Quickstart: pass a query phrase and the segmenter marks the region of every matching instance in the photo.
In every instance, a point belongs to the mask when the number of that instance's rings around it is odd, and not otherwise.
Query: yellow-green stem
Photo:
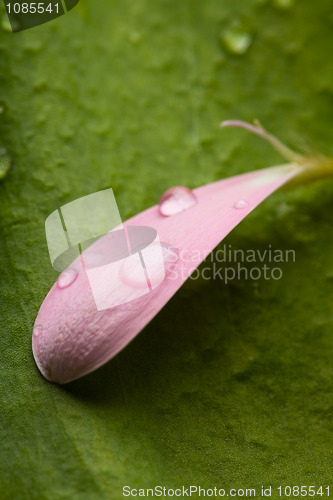
[[[316,156],[318,157],[309,158],[303,157],[301,161],[296,163],[296,162],[290,164],[290,167],[299,171],[291,180],[287,182],[286,186],[291,187],[310,182],[331,177],[333,177],[333,159],[328,158],[323,156]]]

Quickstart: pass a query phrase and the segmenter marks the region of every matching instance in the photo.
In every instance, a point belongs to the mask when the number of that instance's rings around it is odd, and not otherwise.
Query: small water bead
[[[249,205],[249,204],[246,200],[242,199],[240,199],[233,204],[233,208],[238,209],[243,209],[248,207]]]
[[[241,31],[237,29],[229,29],[223,33],[222,38],[226,48],[230,53],[237,55],[242,55],[246,53],[250,46],[252,42],[252,37],[250,34]]]
[[[176,186],[167,190],[162,196],[159,202],[159,209],[160,213],[164,216],[170,216],[175,215],[183,211],[188,209],[196,204],[197,200],[193,192],[189,188],[182,186]]]
[[[89,269],[98,267],[104,265],[108,263],[107,255],[108,254],[104,255],[101,253],[93,251],[89,248],[82,254],[82,258],[84,263],[85,268]]]
[[[63,289],[71,285],[76,279],[78,275],[78,273],[73,269],[69,269],[67,270],[62,272],[59,276],[57,282],[58,288]]]
[[[38,337],[42,331],[43,328],[42,325],[35,325],[33,329],[33,333],[34,337]]]

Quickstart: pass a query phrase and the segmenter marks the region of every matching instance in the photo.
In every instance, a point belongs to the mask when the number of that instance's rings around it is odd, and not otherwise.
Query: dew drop
[[[165,216],[170,216],[175,215],[183,211],[188,209],[197,203],[197,200],[194,194],[189,188],[182,186],[176,186],[167,190],[162,196],[159,202],[159,209],[161,214]]]
[[[59,276],[57,282],[58,288],[63,289],[71,285],[76,279],[78,275],[78,273],[73,269],[69,269],[67,270],[62,272]]]
[[[11,159],[7,152],[8,151],[4,148],[0,148],[0,179],[4,178],[7,174],[10,168],[11,164]]]
[[[149,285],[154,288],[161,284],[172,270],[179,257],[179,249],[167,243],[153,243],[144,249],[140,257],[139,253],[135,252],[128,258],[124,260],[120,270],[120,277],[123,282],[130,287],[138,289],[149,288]],[[144,268],[142,265],[142,259],[144,263]]]
[[[108,263],[107,254],[108,253],[104,254],[91,250],[93,249],[87,248],[84,253],[83,251],[82,257],[84,264],[85,268],[90,269],[98,267],[104,265]]]
[[[43,328],[42,325],[35,325],[33,329],[33,333],[34,337],[38,337],[42,331]]]
[[[233,204],[233,208],[238,209],[243,209],[248,207],[249,205],[249,204],[246,200],[242,199],[237,201]]]
[[[246,53],[250,46],[252,42],[252,36],[249,34],[236,29],[227,29],[222,35],[222,39],[228,51],[233,54],[238,55],[242,55]]]
[[[141,263],[139,255],[137,255],[125,259],[120,269],[120,277],[124,284],[136,289],[148,289],[148,283],[145,271]]]

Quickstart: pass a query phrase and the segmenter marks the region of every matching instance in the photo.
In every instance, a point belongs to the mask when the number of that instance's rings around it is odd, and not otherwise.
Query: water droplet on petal
[[[229,29],[223,33],[222,37],[223,43],[224,41],[225,46],[230,53],[237,55],[243,55],[247,51],[250,46],[252,42],[252,36],[245,32],[240,31],[236,29]]]
[[[170,216],[175,215],[183,211],[188,209],[197,203],[197,200],[194,194],[189,188],[182,186],[176,186],[167,190],[162,196],[159,203],[159,209],[161,214],[165,216]]]
[[[249,204],[246,200],[242,199],[237,201],[233,204],[233,208],[238,209],[243,209],[248,207],[249,205]]]
[[[120,269],[120,277],[124,284],[136,289],[144,288],[149,289],[146,272],[141,262],[139,254],[137,253],[125,259]]]
[[[71,285],[76,279],[78,275],[78,273],[73,269],[69,269],[67,270],[62,272],[59,276],[57,282],[58,287],[61,289],[65,288]]]
[[[10,168],[11,164],[11,159],[7,152],[8,151],[4,148],[0,148],[0,179],[4,178],[7,174]]]
[[[42,331],[43,327],[40,325],[35,325],[33,329],[33,335],[36,337],[38,337]]]
[[[179,258],[179,249],[167,243],[152,243],[142,251],[140,256],[139,252],[135,252],[129,257],[124,260],[120,270],[120,277],[125,284],[136,289],[141,288],[155,288],[162,283],[167,276],[172,270],[174,265]]]
[[[84,266],[89,269],[92,268],[98,267],[102,265],[108,264],[107,253],[104,255],[89,248],[82,254],[82,258],[84,262]]]

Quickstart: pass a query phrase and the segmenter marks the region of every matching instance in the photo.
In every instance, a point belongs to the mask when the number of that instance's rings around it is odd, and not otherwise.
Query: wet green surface
[[[60,205],[100,189],[113,187],[123,220],[156,202],[166,188],[181,184],[193,187],[231,175],[282,162],[268,145],[240,130],[220,130],[218,124],[226,118],[259,119],[267,128],[290,144],[304,144],[329,153],[332,143],[333,77],[333,9],[329,0],[270,1],[130,1],[81,0],[80,4],[62,18],[26,32],[11,34],[1,9],[0,48],[0,177],[4,158],[12,165],[0,183],[0,301],[1,305],[0,480],[1,500],[39,499],[122,499],[122,485],[146,488],[160,484],[171,488],[193,483],[204,487],[243,488],[286,485],[327,485],[332,481],[333,351],[333,183],[329,181],[273,195],[231,234],[224,243],[243,249],[294,249],[297,262],[282,263],[282,280],[235,281],[227,286],[219,280],[190,280],[155,319],[119,356],[95,373],[65,387],[50,385],[38,373],[31,354],[31,331],[38,308],[56,276],[49,261],[44,232],[44,219]]]

